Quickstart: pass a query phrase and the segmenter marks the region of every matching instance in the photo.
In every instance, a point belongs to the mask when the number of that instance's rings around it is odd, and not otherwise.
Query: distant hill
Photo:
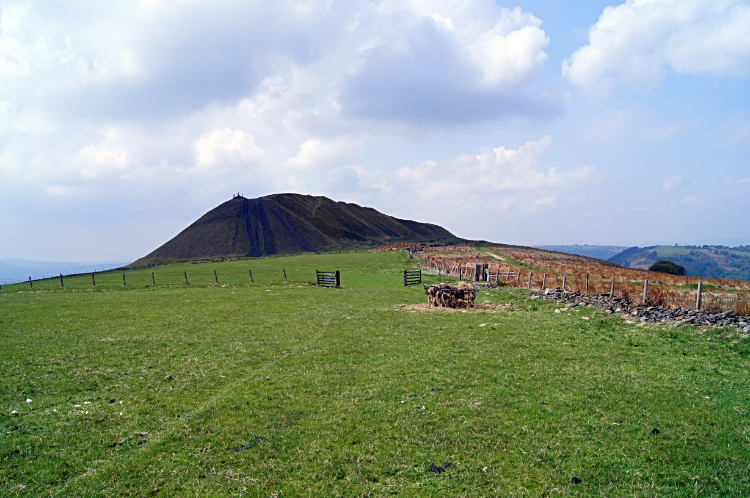
[[[254,199],[238,196],[214,208],[162,246],[128,266],[143,266],[177,260],[240,256],[258,257],[282,253],[313,252],[350,246],[369,245],[396,240],[422,241],[456,239],[453,234],[440,226],[395,218],[381,213],[374,209],[350,203],[332,201],[328,198],[296,194],[275,194]]]
[[[625,267],[642,269],[646,269],[658,260],[668,260],[686,268],[687,275],[692,276],[721,279],[721,278],[750,281],[750,246],[742,246],[731,248],[724,246],[705,246],[670,246],[632,247],[612,257],[608,261]]]
[[[584,245],[574,244],[576,245],[555,245],[533,246],[540,249],[578,255],[604,260],[608,260],[613,256],[628,248],[624,246],[605,246],[584,244]]]

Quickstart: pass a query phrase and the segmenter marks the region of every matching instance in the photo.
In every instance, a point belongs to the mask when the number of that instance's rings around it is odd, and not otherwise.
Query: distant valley
[[[62,274],[66,275],[80,273],[86,273],[96,271],[101,271],[121,267],[129,263],[126,261],[117,261],[93,263],[89,262],[47,262],[8,258],[0,259],[0,284],[6,284],[28,279],[30,277],[37,279]]]
[[[629,248],[629,246],[615,246],[593,245],[584,244],[582,245],[576,244],[574,245],[555,245],[533,246],[534,247],[540,249],[584,256],[603,260],[607,260],[616,255]]]
[[[646,269],[658,260],[669,260],[685,268],[688,275],[708,278],[741,280],[750,281],[750,246],[740,246],[732,248],[725,246],[672,246],[663,245],[640,248],[636,247],[630,248],[608,259],[609,261],[622,266],[631,268]]]

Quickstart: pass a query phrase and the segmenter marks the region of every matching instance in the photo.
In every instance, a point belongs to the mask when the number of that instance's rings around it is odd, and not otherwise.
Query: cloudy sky
[[[732,0],[525,1],[461,0],[277,0],[68,1],[0,0],[0,257],[62,261],[129,260],[145,255],[237,191],[250,198],[280,192],[307,193],[367,205],[394,216],[437,223],[462,237],[528,245],[579,243],[618,245],[750,242],[750,1]]]

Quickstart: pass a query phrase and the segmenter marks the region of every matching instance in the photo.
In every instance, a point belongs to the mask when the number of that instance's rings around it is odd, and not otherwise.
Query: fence
[[[235,269],[228,271],[196,267],[184,270],[173,267],[169,269],[149,271],[143,270],[134,270],[122,272],[107,272],[84,274],[63,275],[47,278],[26,280],[0,284],[0,291],[31,289],[40,290],[66,288],[71,289],[127,287],[142,287],[162,285],[169,286],[179,285],[244,284],[301,283],[313,283],[312,275],[308,272],[289,272],[284,268],[279,269],[243,270]]]
[[[316,270],[317,284],[319,286],[336,288],[340,287],[340,273],[338,270],[334,271],[320,271]]]
[[[422,274],[421,270],[404,270],[403,277],[403,283],[404,287],[409,285],[422,284]]]

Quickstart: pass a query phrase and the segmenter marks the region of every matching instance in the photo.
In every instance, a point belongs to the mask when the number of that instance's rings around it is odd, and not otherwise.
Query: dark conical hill
[[[218,206],[204,215],[172,239],[151,253],[135,262],[130,266],[144,266],[158,262],[219,257],[242,256],[256,257],[281,253],[312,252],[333,248],[352,243],[370,243],[395,239],[412,240],[426,240],[456,238],[441,226],[394,218],[376,210],[354,204],[334,201],[328,198],[296,194],[275,194],[255,199],[237,197]]]

